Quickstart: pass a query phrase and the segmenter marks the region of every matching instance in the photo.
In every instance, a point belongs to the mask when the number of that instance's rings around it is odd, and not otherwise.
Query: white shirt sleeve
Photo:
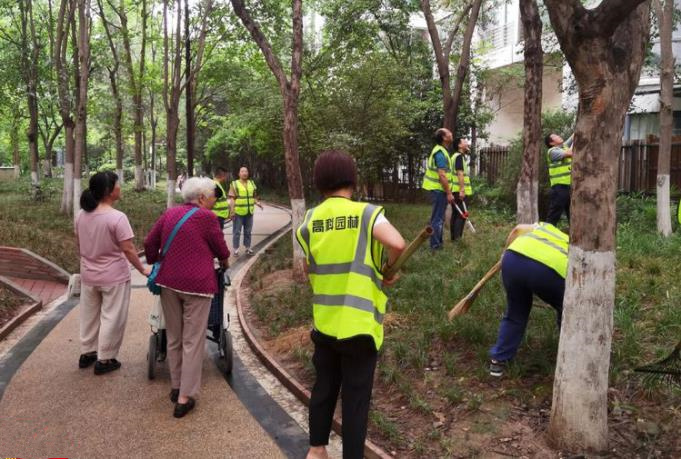
[[[376,218],[375,222],[374,223],[374,227],[378,226],[382,224],[389,223],[388,219],[387,219],[383,213],[380,213]]]

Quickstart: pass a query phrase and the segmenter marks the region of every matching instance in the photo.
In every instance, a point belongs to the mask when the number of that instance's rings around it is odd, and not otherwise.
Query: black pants
[[[455,201],[452,205],[452,212],[451,216],[450,225],[451,240],[454,241],[462,237],[466,220],[460,215],[454,204],[458,205],[459,209],[465,213],[463,203],[468,204],[468,198],[469,197],[465,196],[463,202],[460,199],[458,193],[455,193]]]
[[[220,226],[221,229],[224,230],[225,223],[226,219],[222,217],[218,217],[219,222]]]
[[[342,340],[336,339],[313,330],[311,336],[315,349],[312,360],[316,371],[316,379],[312,390],[309,411],[310,446],[323,446],[328,444],[333,415],[340,389],[342,384],[342,419],[343,459],[360,459],[364,457],[364,444],[366,436],[369,408],[373,383],[373,378],[377,360],[377,352],[372,338],[364,335]]]
[[[550,196],[550,204],[548,213],[545,221],[553,225],[557,225],[562,215],[563,211],[565,211],[569,224],[570,218],[570,199],[571,187],[568,185],[555,185],[551,187]]]

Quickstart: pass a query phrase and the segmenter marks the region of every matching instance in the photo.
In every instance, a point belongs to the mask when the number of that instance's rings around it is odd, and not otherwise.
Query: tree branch
[[[605,0],[594,9],[590,11],[591,21],[594,26],[591,32],[608,37],[612,35],[620,24],[641,4],[650,0]]]
[[[454,24],[450,32],[447,40],[444,47],[444,54],[447,61],[449,60],[449,58],[455,37],[462,23],[464,18],[467,17],[469,12],[473,6],[473,2],[471,1],[466,5]]]

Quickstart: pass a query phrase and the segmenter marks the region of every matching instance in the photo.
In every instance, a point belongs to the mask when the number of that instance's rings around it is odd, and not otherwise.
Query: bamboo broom
[[[501,268],[501,258],[482,278],[467,295],[454,306],[448,313],[448,318],[450,321],[454,318],[464,314],[469,310],[482,288]],[[533,225],[518,225],[512,230],[507,239],[504,250],[519,236],[531,231],[536,227]]]
[[[420,245],[432,235],[433,231],[432,227],[426,226],[406,248],[398,258],[392,265],[388,266],[387,263],[383,266],[382,272],[385,279],[389,279],[393,277],[420,246]]]

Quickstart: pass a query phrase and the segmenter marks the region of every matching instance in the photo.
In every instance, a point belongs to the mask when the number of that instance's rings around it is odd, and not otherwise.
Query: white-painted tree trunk
[[[75,224],[75,219],[80,209],[80,198],[82,189],[81,188],[81,178],[73,178],[73,212],[74,222]]]
[[[73,208],[73,163],[65,163],[64,167],[63,188],[62,198],[60,211],[66,214],[70,214]]]
[[[176,180],[170,180],[170,178],[167,182],[167,208],[172,208],[175,204],[175,196]]]
[[[666,237],[670,236],[672,233],[671,214],[670,207],[670,175],[657,175],[657,228],[659,233]]]
[[[304,271],[305,255],[302,249],[296,239],[295,233],[298,227],[303,223],[305,214],[305,199],[291,199],[292,221],[292,233],[293,255],[293,268],[294,274],[300,273],[300,277],[304,277]]]
[[[538,213],[538,181],[534,180],[528,183],[528,182],[521,180],[518,183],[516,192],[517,194],[517,223],[522,224],[529,224],[538,222],[539,218]]]
[[[31,171],[31,182],[33,186],[39,186],[40,184],[39,173],[36,171]]]
[[[19,165],[15,165],[14,168],[14,177],[15,179],[20,177],[20,167]]]
[[[121,186],[125,183],[124,174],[124,169],[116,169],[116,173],[118,176]]]
[[[143,166],[141,165],[136,165],[135,168],[135,179],[136,189],[139,190],[143,190],[144,188],[144,173]]]
[[[607,419],[607,395],[613,321],[613,310],[615,290],[615,253],[586,251],[575,245],[571,245],[569,251],[569,262],[563,306],[563,320],[561,328],[553,392],[553,405],[550,435],[568,445],[580,445],[586,449],[605,450],[607,446],[608,428],[603,419]],[[579,430],[573,430],[570,426],[580,426]]]

